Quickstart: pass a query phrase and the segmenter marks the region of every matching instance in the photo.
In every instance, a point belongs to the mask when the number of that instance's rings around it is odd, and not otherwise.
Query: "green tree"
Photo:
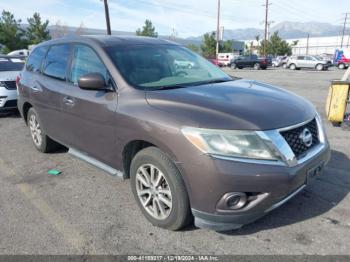
[[[6,52],[9,51],[24,48],[26,47],[26,43],[24,39],[23,38],[24,33],[22,29],[20,27],[21,20],[17,20],[15,19],[13,14],[8,11],[3,10],[0,19],[0,43],[6,46],[5,47]]]
[[[225,40],[227,41],[223,41],[219,46],[219,52],[229,53],[233,52],[233,41],[231,40]]]
[[[291,45],[290,45],[278,35],[278,32],[274,32],[274,33],[267,42],[267,48],[266,46],[267,53],[267,54],[276,55],[274,56],[281,55],[291,55],[292,51]],[[263,40],[261,43],[259,50],[260,54],[264,54],[264,49],[265,51],[266,42]]]
[[[200,51],[200,47],[197,45],[191,43],[186,46],[186,47],[191,50],[197,53],[201,52]]]
[[[158,37],[158,33],[155,30],[155,28],[150,20],[146,19],[148,20],[145,20],[145,25],[141,28],[143,29],[137,29],[136,34],[136,35],[141,36]]]
[[[26,35],[30,44],[37,44],[43,41],[51,39],[49,32],[49,30],[47,29],[49,22],[47,19],[45,22],[42,22],[41,18],[39,13],[35,13],[34,12],[33,17],[27,19],[29,25],[26,31]]]
[[[204,34],[203,41],[203,42],[201,45],[201,50],[204,57],[208,58],[212,58],[216,56],[216,43],[215,34],[213,31],[212,33],[208,33]]]

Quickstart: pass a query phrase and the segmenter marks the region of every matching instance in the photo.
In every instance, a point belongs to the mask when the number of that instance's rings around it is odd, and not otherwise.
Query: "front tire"
[[[345,64],[344,63],[340,63],[338,66],[338,69],[342,69],[341,70],[345,69]]]
[[[192,218],[188,196],[182,177],[175,165],[162,151],[155,147],[149,147],[138,152],[132,161],[130,171],[131,186],[135,199],[143,214],[153,225],[171,230],[178,230],[184,227],[190,223]]]
[[[254,68],[255,70],[259,70],[260,69],[260,65],[261,64],[258,63],[254,64]]]
[[[237,67],[238,66],[234,63],[232,63],[230,67],[232,68],[230,69],[236,69]]]
[[[48,137],[44,131],[43,131],[41,122],[38,114],[34,108],[33,107],[29,109],[27,116],[27,121],[30,132],[32,139],[34,145],[37,150],[43,153],[46,153],[51,152],[58,148],[59,145],[49,137]]]

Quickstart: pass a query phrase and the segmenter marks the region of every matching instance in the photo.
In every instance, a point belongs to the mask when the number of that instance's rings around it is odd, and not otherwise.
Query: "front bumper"
[[[195,225],[202,228],[207,228],[218,231],[225,231],[239,228],[260,218],[269,212],[285,203],[296,195],[305,188],[307,171],[322,163],[326,164],[329,160],[330,156],[330,150],[328,142],[319,153],[307,161],[299,165],[293,167],[260,165],[221,160],[214,160],[214,167],[221,173],[216,176],[218,182],[210,181],[211,185],[207,192],[195,192],[191,195],[197,195],[192,202],[192,212],[195,218]],[[220,197],[227,192],[264,192],[268,195],[261,201],[249,209],[244,208],[241,210],[218,210],[215,205]],[[206,173],[211,171],[207,169]]]
[[[17,91],[15,90],[9,90],[4,87],[0,86],[0,111],[14,109],[18,108],[17,107],[17,96],[18,98]]]

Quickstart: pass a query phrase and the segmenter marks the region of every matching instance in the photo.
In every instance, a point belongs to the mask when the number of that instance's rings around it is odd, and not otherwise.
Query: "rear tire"
[[[232,68],[230,69],[236,69],[237,67],[238,66],[234,63],[232,63],[230,67]]]
[[[30,132],[32,139],[34,145],[37,150],[43,153],[46,153],[51,152],[55,150],[59,147],[59,144],[54,141],[49,137],[48,137],[44,131],[43,131],[41,122],[38,114],[34,108],[33,107],[29,109],[27,116],[27,121]]]
[[[292,70],[296,70],[297,68],[295,64],[292,64],[288,67]]]
[[[260,68],[260,64],[259,63],[255,63],[254,65],[254,69],[257,70],[261,69]]]
[[[161,151],[155,147],[149,147],[138,152],[132,161],[130,171],[131,186],[135,199],[143,214],[153,225],[171,230],[178,230],[186,226],[192,221],[192,216],[187,191],[181,175],[173,162]]]
[[[316,66],[316,70],[319,71],[323,71],[324,70],[324,66],[321,64],[317,64]]]

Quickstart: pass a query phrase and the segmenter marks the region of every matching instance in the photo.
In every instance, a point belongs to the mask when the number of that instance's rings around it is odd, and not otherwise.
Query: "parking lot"
[[[68,154],[64,151],[51,154],[42,154],[36,151],[32,144],[29,132],[19,115],[1,115],[0,122],[0,254],[198,254],[320,254],[350,254],[350,131],[334,127],[325,120],[324,108],[329,85],[331,79],[339,79],[344,72],[336,69],[322,72],[312,71],[295,71],[279,69],[257,70],[237,70],[225,69],[230,75],[258,80],[279,86],[296,93],[311,101],[322,115],[332,149],[332,158],[323,176],[288,203],[254,223],[246,226],[239,230],[221,233],[191,227],[179,232],[171,232],[155,227],[148,223],[134,201],[129,185],[129,181],[113,177]],[[49,176],[46,171],[54,168],[63,172],[58,176]]]

